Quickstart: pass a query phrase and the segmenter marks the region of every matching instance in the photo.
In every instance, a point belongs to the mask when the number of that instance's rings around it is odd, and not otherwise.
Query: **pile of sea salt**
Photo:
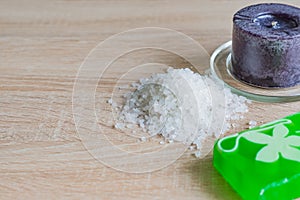
[[[231,121],[243,118],[243,114],[248,111],[247,103],[251,102],[244,97],[238,96],[232,93],[228,88],[224,88],[222,84],[210,77],[195,73],[189,69],[177,69],[169,68],[166,73],[152,75],[150,78],[143,78],[138,83],[133,83],[134,91],[124,95],[125,103],[121,107],[118,123],[115,124],[115,128],[122,129],[136,125],[140,127],[151,136],[160,135],[164,138],[164,141],[171,142],[176,141],[191,145],[191,149],[196,148],[195,156],[201,157],[201,148],[205,140],[209,137],[218,138],[228,130],[231,126]]]

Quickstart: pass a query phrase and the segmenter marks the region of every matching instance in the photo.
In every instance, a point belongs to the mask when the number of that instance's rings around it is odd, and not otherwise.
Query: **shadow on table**
[[[189,165],[187,170],[189,175],[191,176],[191,180],[193,181],[193,184],[199,187],[214,199],[227,200],[240,200],[241,198],[231,187],[216,170],[213,166],[212,162],[212,158],[206,158],[199,160],[195,160]]]

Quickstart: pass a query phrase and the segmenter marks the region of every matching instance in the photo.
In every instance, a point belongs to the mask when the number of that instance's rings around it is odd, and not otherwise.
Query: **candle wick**
[[[275,27],[279,24],[278,23],[277,21],[272,21],[272,23],[271,23],[273,27]]]

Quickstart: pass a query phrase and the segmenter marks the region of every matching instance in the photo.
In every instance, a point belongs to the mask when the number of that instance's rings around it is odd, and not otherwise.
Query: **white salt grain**
[[[135,91],[124,95],[125,101],[119,116],[121,123],[117,123],[115,127],[121,129],[125,126],[121,124],[137,124],[152,136],[159,134],[163,136],[165,141],[175,141],[193,145],[198,149],[195,154],[198,158],[201,154],[202,144],[207,137],[213,137],[218,138],[231,127],[230,120],[238,120],[243,118],[242,114],[248,111],[247,103],[251,102],[244,97],[241,97],[234,94],[227,88],[225,88],[209,76],[203,76],[188,69],[177,69],[169,68],[166,73],[153,75],[149,78],[143,78],[137,83],[132,83]],[[161,140],[160,144],[166,143]]]
[[[201,157],[201,151],[196,151],[195,154],[196,157]]]
[[[133,127],[134,129],[134,125],[132,124],[126,124],[126,128],[132,129]]]
[[[189,150],[191,150],[191,151],[195,149],[195,147],[193,146],[189,146]]]
[[[250,122],[249,120],[248,126],[249,124],[249,129],[256,127],[257,123],[256,121],[252,120]]]
[[[123,123],[117,123],[113,126],[117,129],[124,129],[125,128],[125,124]]]
[[[111,97],[110,99],[107,100],[107,103],[111,105],[112,105],[113,101]]]

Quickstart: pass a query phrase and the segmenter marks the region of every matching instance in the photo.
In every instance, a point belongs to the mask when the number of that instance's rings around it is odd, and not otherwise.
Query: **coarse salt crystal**
[[[142,137],[141,136],[140,141],[144,142],[148,139],[146,137]]]
[[[198,149],[195,155],[200,158],[202,144],[207,137],[219,137],[225,132],[231,128],[230,120],[238,120],[243,118],[242,114],[248,112],[248,108],[247,104],[251,102],[244,97],[238,96],[234,94],[227,88],[225,88],[215,80],[208,76],[204,76],[193,72],[189,69],[177,69],[169,68],[166,73],[152,75],[150,78],[146,78],[140,79],[139,83],[133,83],[134,91],[124,95],[125,101],[118,118],[122,123],[117,123],[115,127],[121,129],[124,125],[129,123],[138,125],[152,136],[160,134],[164,137],[164,140],[170,143],[175,141],[193,145]],[[161,140],[160,144],[166,143]]]
[[[194,150],[196,148],[193,146],[189,146],[189,150]]]
[[[111,98],[107,100],[107,104],[108,102],[111,106],[113,102],[112,98]]]
[[[249,124],[249,129],[254,128],[257,124],[257,122],[253,120],[251,120],[250,122],[249,120],[248,126]]]

